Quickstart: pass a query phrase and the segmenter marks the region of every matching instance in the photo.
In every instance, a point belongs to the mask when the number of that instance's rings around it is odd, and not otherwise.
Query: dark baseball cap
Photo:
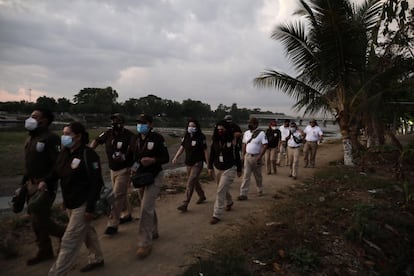
[[[152,123],[153,121],[153,120],[152,116],[151,116],[147,114],[140,114],[137,119],[137,122],[140,123]]]
[[[110,118],[111,120],[116,119],[117,119],[122,123],[126,122],[125,121],[125,118],[119,113],[115,113],[113,114],[112,114]]]

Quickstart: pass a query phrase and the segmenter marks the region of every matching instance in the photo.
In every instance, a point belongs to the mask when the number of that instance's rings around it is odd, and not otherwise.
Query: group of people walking
[[[21,184],[28,187],[28,203],[37,194],[42,193],[38,204],[45,206],[46,212],[29,211],[38,246],[37,255],[27,261],[27,265],[34,265],[54,257],[50,236],[59,237],[60,243],[57,259],[49,271],[49,275],[65,275],[72,267],[84,242],[89,252],[88,263],[79,270],[85,272],[104,266],[104,258],[96,231],[90,222],[94,217],[94,208],[103,184],[101,163],[94,149],[100,145],[104,145],[109,167],[114,199],[104,234],[112,236],[116,235],[121,224],[132,221],[132,211],[128,201],[128,190],[132,180],[145,176],[151,180],[139,188],[140,204],[140,216],[138,228],[138,248],[135,254],[142,259],[151,253],[153,240],[158,238],[158,220],[155,204],[163,183],[163,172],[162,165],[168,162],[170,158],[164,137],[153,129],[153,117],[143,113],[137,118],[136,133],[124,128],[125,118],[119,113],[111,115],[112,127],[95,138],[89,144],[89,136],[82,124],[78,122],[73,122],[65,126],[60,137],[48,129],[54,118],[51,111],[37,108],[25,122],[25,126],[30,133],[25,145],[25,173]],[[222,218],[224,211],[230,211],[234,203],[230,190],[235,178],[243,176],[238,201],[248,200],[251,175],[255,177],[258,196],[263,195],[262,170],[262,160],[264,159],[267,174],[277,174],[277,167],[283,162],[290,167],[290,176],[296,179],[298,175],[299,157],[299,150],[304,142],[305,167],[314,167],[318,141],[322,140],[323,134],[313,119],[303,131],[298,129],[294,122],[285,121],[282,127],[277,127],[277,120],[272,120],[265,131],[259,129],[259,121],[255,118],[251,118],[248,123],[248,130],[242,133],[241,128],[233,122],[231,116],[227,115],[224,119],[215,124],[209,152],[208,142],[197,119],[189,119],[180,145],[171,162],[176,165],[179,158],[184,152],[187,171],[187,180],[184,201],[176,208],[183,213],[187,212],[195,189],[198,198],[196,204],[203,204],[207,198],[199,180],[200,175],[205,163],[210,176],[214,177],[217,185],[216,197],[210,224],[217,224]],[[56,195],[59,180],[61,186],[63,202],[70,220],[65,228],[50,219],[50,210]]]

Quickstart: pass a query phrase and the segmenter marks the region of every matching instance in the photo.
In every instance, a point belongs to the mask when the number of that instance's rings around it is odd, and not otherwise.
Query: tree
[[[118,93],[110,87],[105,88],[86,88],[82,89],[79,93],[74,96],[74,101],[76,105],[74,111],[86,113],[112,113],[114,105],[118,97]]]
[[[37,108],[41,108],[48,109],[52,111],[56,111],[56,108],[57,104],[55,99],[51,97],[43,96],[37,98],[35,106]]]
[[[355,104],[359,103],[361,91],[363,92],[366,69],[367,57],[371,39],[370,34],[378,21],[382,6],[379,0],[366,1],[360,6],[354,6],[347,0],[338,0],[334,1],[324,0],[300,0],[301,8],[295,13],[301,16],[303,20],[285,24],[276,27],[272,34],[273,39],[280,40],[285,47],[287,55],[292,61],[298,74],[294,76],[273,70],[266,71],[254,80],[255,85],[276,88],[296,99],[294,107],[298,110],[304,109],[304,114],[312,114],[318,111],[332,112],[336,117],[341,131],[344,148],[344,165],[353,165],[351,135],[356,132],[357,119],[355,112]]]
[[[69,112],[71,108],[72,104],[69,99],[65,98],[58,98],[57,101],[56,111],[59,112]]]

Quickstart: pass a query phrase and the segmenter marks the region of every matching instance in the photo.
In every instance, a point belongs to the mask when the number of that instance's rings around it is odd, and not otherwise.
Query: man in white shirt
[[[287,149],[287,139],[286,141],[287,135],[288,137],[290,133],[289,128],[290,120],[288,119],[286,119],[283,125],[279,127],[279,129],[281,133],[281,139],[279,145],[279,153],[277,159],[277,165],[281,166],[281,161],[282,157],[285,158],[285,166],[288,166]]]
[[[247,195],[249,190],[251,174],[253,173],[256,181],[256,185],[259,197],[263,194],[262,171],[262,158],[267,148],[268,141],[264,131],[257,128],[259,124],[257,118],[253,117],[248,121],[248,126],[249,130],[245,131],[243,136],[242,143],[243,143],[242,148],[244,164],[243,179],[240,189],[240,195],[237,200],[246,200],[248,199]]]
[[[319,126],[317,124],[315,119],[312,119],[309,123],[309,125],[304,129],[305,137],[305,143],[303,151],[304,151],[304,159],[305,163],[304,167],[306,168],[309,167],[314,168],[315,166],[315,161],[318,144],[319,141],[322,141],[323,137],[323,133]]]

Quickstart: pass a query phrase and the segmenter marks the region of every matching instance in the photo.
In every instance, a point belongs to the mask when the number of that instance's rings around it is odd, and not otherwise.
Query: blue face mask
[[[69,148],[71,148],[74,144],[74,142],[72,136],[66,135],[62,135],[61,138],[61,143],[64,147]]]
[[[144,135],[148,133],[149,132],[149,128],[148,124],[137,124],[137,132],[141,134],[145,134]]]

